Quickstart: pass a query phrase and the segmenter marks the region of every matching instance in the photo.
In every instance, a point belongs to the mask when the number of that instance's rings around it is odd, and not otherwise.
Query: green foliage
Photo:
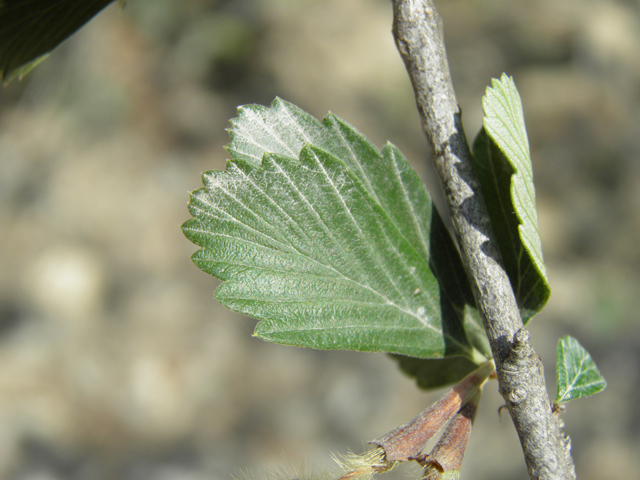
[[[477,315],[468,315],[473,298],[455,246],[421,182],[404,157],[393,145],[387,144],[381,153],[351,126],[330,114],[321,123],[296,107],[278,99],[270,107],[250,106],[241,108],[238,117],[231,122],[229,152],[233,158],[224,172],[206,172],[203,177],[206,188],[193,192],[189,206],[194,218],[183,225],[184,234],[202,248],[192,258],[199,268],[225,281],[215,294],[221,303],[234,310],[260,319],[254,334],[272,342],[316,348],[387,352],[425,358],[439,358],[451,355],[465,356],[477,363],[485,359],[485,353],[467,338],[464,322],[477,321]]]
[[[420,180],[399,151],[389,143],[380,151],[355,129],[330,113],[322,123],[289,103],[276,99],[270,108],[254,105],[240,108],[238,117],[230,122],[231,143],[226,147],[232,158],[225,172],[208,172],[203,176],[205,187],[191,194],[190,210],[194,218],[183,225],[184,234],[202,248],[192,258],[201,269],[225,281],[215,294],[221,303],[234,310],[260,319],[254,334],[273,342],[316,348],[390,352],[398,355],[399,366],[425,388],[435,388],[457,381],[492,354],[456,246]],[[542,308],[550,296],[537,225],[531,163],[519,96],[511,79],[505,76],[488,89],[483,101],[484,125],[474,144],[475,164],[499,245],[525,323]]]
[[[529,319],[543,308],[551,294],[543,261],[535,204],[535,194],[531,161],[521,102],[513,80],[503,74],[500,80],[492,80],[492,88],[488,88],[482,102],[484,111],[483,126],[474,143],[474,166],[481,185],[498,244],[525,324]]]
[[[565,336],[559,340],[557,350],[557,360],[556,369],[557,385],[556,406],[571,400],[592,395],[602,391],[606,388],[606,382],[598,370],[591,356],[579,343],[576,339],[570,336]]]
[[[416,379],[418,387],[425,390],[429,390],[438,388],[455,383],[479,367],[467,357],[457,356],[446,357],[442,359],[423,359],[397,355],[392,355],[392,358],[398,361],[398,365],[405,374]]]
[[[0,80],[7,82],[16,77],[22,77],[41,62],[56,47],[79,29],[113,0],[0,0]]]

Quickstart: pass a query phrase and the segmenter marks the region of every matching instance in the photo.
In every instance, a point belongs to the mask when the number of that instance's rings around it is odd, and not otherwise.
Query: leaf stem
[[[542,362],[529,343],[529,334],[524,328],[512,289],[501,258],[471,160],[471,153],[462,127],[460,114],[450,76],[443,38],[442,21],[431,0],[392,0],[394,13],[393,31],[396,44],[411,79],[424,132],[429,140],[433,160],[442,185],[463,260],[490,343],[496,366],[500,391],[508,407],[521,442],[530,477],[534,479],[575,479],[575,473],[568,440],[563,435],[557,420],[552,414],[544,379]]]

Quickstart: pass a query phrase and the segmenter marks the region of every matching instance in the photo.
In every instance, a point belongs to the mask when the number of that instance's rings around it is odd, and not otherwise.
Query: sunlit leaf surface
[[[556,367],[557,383],[557,393],[555,403],[560,404],[567,402],[571,400],[592,395],[605,389],[607,384],[605,380],[600,373],[589,353],[582,347],[576,339],[570,336],[565,336],[559,340],[557,350],[557,363]]]
[[[439,358],[449,355],[463,355],[476,361],[486,358],[467,337],[464,326],[465,312],[473,301],[457,250],[420,180],[399,151],[390,143],[380,152],[355,129],[331,114],[320,122],[294,106],[278,99],[271,107],[253,106],[242,107],[230,127],[231,143],[226,147],[233,158],[224,172],[213,171],[203,174],[205,188],[192,193],[190,210],[194,218],[183,225],[186,236],[203,248],[194,254],[193,260],[201,269],[225,281],[215,295],[227,307],[262,320],[256,327],[255,335],[279,343],[326,349],[346,349],[389,352],[424,358]]]
[[[474,164],[483,192],[496,237],[523,319],[525,323],[544,307],[550,295],[550,289],[543,260],[541,242],[539,234],[531,160],[521,101],[512,79],[504,74],[500,80],[494,80],[483,98],[484,124],[474,143]]]

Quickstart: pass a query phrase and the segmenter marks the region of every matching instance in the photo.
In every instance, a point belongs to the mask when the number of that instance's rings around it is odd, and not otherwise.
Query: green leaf
[[[570,336],[565,336],[559,340],[557,350],[557,363],[556,367],[557,385],[557,392],[555,404],[559,405],[574,399],[585,397],[598,393],[606,388],[606,382],[598,370],[591,356],[579,343],[576,339]]]
[[[184,231],[191,240],[205,248],[194,255],[194,262],[202,269],[226,281],[219,288],[216,295],[221,303],[234,310],[263,320],[256,328],[256,336],[280,343],[326,349],[352,349],[368,351],[386,351],[421,356],[442,356],[446,346],[437,306],[439,298],[438,285],[427,266],[339,159],[316,147],[305,146],[300,153],[300,160],[274,154],[265,155],[261,166],[256,168],[240,160],[230,162],[226,172],[209,172],[203,176],[206,188],[193,193],[189,208],[195,219],[185,225]],[[461,339],[449,337],[449,341],[464,349]]]
[[[456,383],[492,356],[488,339],[485,333],[479,313],[476,309],[467,305],[464,317],[464,328],[468,339],[474,350],[475,358],[460,356],[453,356],[440,359],[430,359],[416,358],[398,355],[390,355],[397,361],[402,371],[407,375],[414,378],[419,388],[426,390],[436,389]]]
[[[479,313],[476,308],[466,304],[463,319],[463,326],[469,341],[478,355],[476,359],[474,359],[476,365],[483,363],[492,358],[492,354],[490,344],[485,332],[485,330]]]
[[[383,208],[400,231],[412,244],[425,261],[430,263],[431,268],[442,286],[443,293],[461,321],[464,305],[475,305],[470,285],[456,246],[423,184],[400,151],[389,143],[381,152],[357,130],[331,113],[320,122],[294,105],[277,98],[270,107],[252,105],[240,108],[238,117],[230,122],[231,143],[226,148],[233,158],[242,159],[257,165],[265,153],[277,153],[296,157],[305,144],[315,145],[340,158],[362,183],[370,194]]]
[[[440,359],[426,359],[416,358],[398,355],[391,355],[394,360],[397,360],[400,368],[405,374],[415,379],[419,388],[426,390],[430,390],[457,383],[468,374],[477,368],[477,364],[466,357],[460,356],[453,356]]]
[[[0,79],[6,82],[17,76],[21,78],[44,59],[56,47],[79,29],[113,0],[0,0]]]
[[[550,295],[550,287],[547,279],[538,227],[532,167],[521,102],[513,80],[503,74],[501,80],[492,80],[492,88],[488,88],[482,102],[484,113],[483,126],[474,143],[474,166],[481,185],[500,251],[525,324],[544,307]]]
[[[389,352],[419,357],[438,358],[447,355],[464,355],[475,360],[482,356],[468,343],[463,324],[465,305],[472,297],[456,248],[422,184],[398,149],[388,143],[381,153],[355,129],[331,114],[320,122],[289,103],[276,99],[271,107],[249,106],[240,108],[238,117],[231,122],[229,152],[234,158],[224,172],[208,172],[203,176],[206,188],[192,193],[190,208],[194,218],[183,226],[186,236],[204,248],[193,255],[194,262],[205,271],[225,281],[216,294],[218,299],[229,308],[261,319],[254,334],[270,341],[315,348]],[[435,245],[442,254],[436,260]]]
[[[359,132],[331,113],[321,122],[288,102],[276,99],[270,108],[254,105],[240,108],[238,118],[231,121],[230,133],[231,141],[226,150],[235,158],[246,160],[257,166],[265,153],[277,153],[297,158],[304,145],[310,144],[323,149],[342,160],[363,185],[371,196],[380,204],[403,234],[414,246],[425,262],[429,261],[431,215],[434,211],[431,200],[424,186],[399,150],[389,143],[381,152]],[[467,300],[473,298],[466,276],[463,272],[459,281],[467,281],[466,289]],[[438,233],[447,236],[450,244],[456,248],[442,222]],[[458,268],[464,272],[461,261]]]

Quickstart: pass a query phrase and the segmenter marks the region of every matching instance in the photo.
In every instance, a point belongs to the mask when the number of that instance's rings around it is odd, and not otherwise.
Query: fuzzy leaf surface
[[[256,328],[255,335],[274,342],[315,348],[389,352],[423,358],[440,358],[447,355],[462,355],[476,359],[479,355],[466,337],[463,322],[465,306],[472,297],[456,248],[420,180],[399,151],[389,143],[381,153],[355,129],[331,114],[321,122],[289,103],[277,99],[270,108],[254,105],[242,107],[230,127],[231,143],[226,147],[233,158],[225,172],[209,172],[204,175],[205,188],[192,193],[190,208],[194,218],[183,226],[186,235],[203,249],[194,254],[194,262],[205,271],[225,281],[216,296],[227,307],[262,320]],[[436,262],[432,250],[436,244],[442,253]]]
[[[556,404],[561,404],[571,400],[588,396],[598,393],[606,388],[607,383],[600,373],[591,356],[577,340],[569,335],[559,339],[557,350],[557,362],[556,366],[557,386]]]
[[[520,97],[512,79],[503,74],[501,80],[492,80],[492,87],[488,88],[482,102],[484,111],[483,126],[474,143],[474,164],[509,278],[525,323],[544,307],[550,295],[550,287],[547,279],[538,227],[532,166]]]
[[[448,302],[447,308],[453,309],[458,320],[451,324],[463,322],[465,307],[475,309],[475,300],[457,248],[450,234],[423,184],[402,153],[393,144],[387,144],[381,152],[363,135],[348,123],[330,113],[321,122],[289,102],[276,98],[270,107],[251,105],[239,108],[239,116],[231,121],[229,130],[231,141],[226,148],[233,158],[242,159],[257,165],[265,153],[278,153],[296,158],[304,145],[309,144],[320,147],[343,161],[375,200],[379,203],[402,234],[414,247],[418,253],[430,266],[440,283],[444,302]]]

